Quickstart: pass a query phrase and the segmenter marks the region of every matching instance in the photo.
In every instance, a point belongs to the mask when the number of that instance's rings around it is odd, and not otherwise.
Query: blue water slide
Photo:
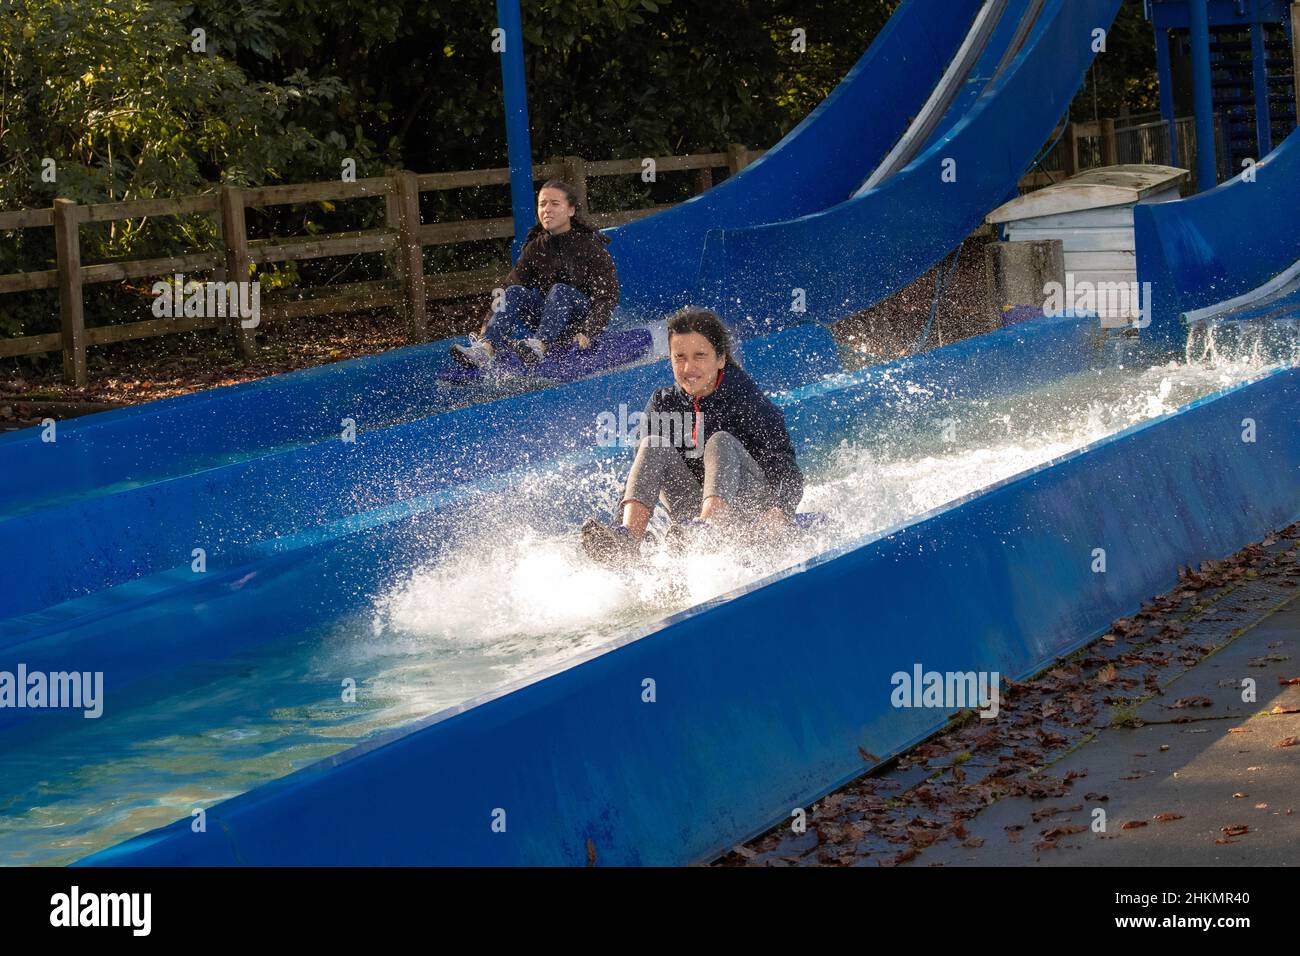
[[[655,215],[606,231],[612,240],[609,249],[619,269],[622,294],[618,322],[636,322],[694,302],[706,232],[717,227],[738,228],[815,212],[840,202],[856,188],[897,141],[926,100],[965,37],[982,0],[905,0],[849,73],[814,111],[758,160],[709,191]]]
[[[892,707],[890,675],[919,663],[1022,677],[1071,650],[1175,580],[1179,566],[1229,552],[1298,516],[1300,370],[1293,367],[1197,402],[906,522],[611,641],[568,668],[434,715],[208,809],[206,832],[194,834],[188,818],[92,856],[88,864],[580,864],[696,862],[758,832],[938,728],[947,713]],[[606,496],[598,477],[625,467],[626,451],[593,444],[593,418],[668,379],[662,363],[362,432],[354,444],[324,439],[184,471],[112,490],[0,515],[0,547],[47,543],[50,562],[0,581],[0,664],[21,660],[33,669],[104,670],[117,708],[146,707],[165,689],[204,678],[201,665],[262,642],[293,641],[355,613],[391,581],[443,552],[479,507],[516,494],[525,476],[558,482],[541,517],[543,533],[566,534]],[[765,266],[778,274],[788,260],[823,263],[841,277],[846,247],[937,258],[965,235],[943,203],[972,208],[1019,177],[1014,146],[998,141],[1024,123],[1048,122],[1046,100],[1073,89],[1090,56],[1091,30],[1107,26],[1118,2],[1011,0],[920,156],[858,199],[841,202],[903,132],[904,116],[866,167],[844,172],[837,210],[866,202],[856,247],[847,218],[825,247],[817,230],[799,231]],[[744,341],[746,364],[782,408],[803,462],[832,453],[845,435],[867,435],[900,415],[940,416],[946,399],[1003,397],[1148,347],[1146,342],[1097,334],[1095,316],[1033,321],[888,365],[840,375],[827,331],[811,323]],[[662,279],[632,274],[638,295],[674,306],[696,247],[691,228],[644,247],[667,263]],[[0,710],[0,748],[29,747],[67,723],[62,715]],[[955,151],[958,180],[922,202],[920,168]],[[814,163],[814,140],[794,136],[731,182],[735,195],[783,180],[750,175],[797,142]],[[1092,574],[1092,547],[1143,558],[1120,574]],[[890,21],[895,41],[927,21],[912,19],[935,6],[911,0]],[[1255,444],[1238,440],[1243,413],[1262,423]],[[809,319],[833,314],[808,285]],[[745,333],[786,326],[787,316],[743,325]],[[207,571],[191,570],[191,548],[205,546]],[[899,378],[929,395],[920,412]],[[894,211],[875,198],[899,182]],[[657,703],[642,700],[645,677],[655,678]],[[506,833],[491,830],[496,810],[509,814]],[[966,39],[977,3],[963,4]]]
[[[1016,193],[1017,183],[1064,112],[1092,60],[1095,31],[1109,28],[1121,0],[1046,0],[1018,53],[962,117],[905,167],[869,191],[823,211],[778,223],[711,231],[706,243],[697,297],[718,309],[738,329],[748,333],[779,328],[793,321],[834,322],[877,303],[925,273],[981,223],[983,215]]]
[[[575,665],[522,687],[427,718],[208,809],[206,832],[194,833],[189,817],[86,858],[89,865],[398,865],[402,864],[555,865],[672,865],[703,861],[773,825],[939,729],[950,715],[942,709],[899,707],[892,675],[920,667],[1024,677],[1094,637],[1149,596],[1177,583],[1180,566],[1231,551],[1300,516],[1294,476],[1300,467],[1300,369],[1290,366],[1148,421],[870,538],[845,546],[600,647]],[[1239,441],[1239,421],[1246,414],[1267,423],[1257,444]],[[1093,573],[1095,547],[1128,562],[1106,574]],[[654,680],[655,700],[643,697],[646,678]]]
[[[1181,348],[1188,332],[1185,317],[1208,319],[1225,312],[1236,312],[1243,318],[1255,308],[1273,303],[1272,316],[1294,315],[1296,268],[1300,252],[1300,132],[1295,132],[1251,169],[1213,189],[1179,201],[1135,206],[1134,217],[1138,280],[1151,283],[1151,325],[1143,334],[1172,348]]]
[[[907,165],[927,146],[963,117],[989,84],[1002,74],[1018,54],[1036,21],[1044,0],[991,0],[984,5],[944,76],[904,135],[853,195],[861,195]]]
[[[0,549],[20,550],[42,541],[41,561],[15,564],[0,582],[0,625],[13,634],[28,629],[5,619],[34,613],[43,618],[54,606],[136,581],[144,593],[189,577],[195,550],[202,550],[203,574],[243,563],[268,549],[286,548],[294,536],[326,532],[370,511],[427,496],[453,494],[464,486],[488,481],[522,465],[537,467],[591,441],[598,414],[627,402],[641,408],[651,392],[672,378],[666,360],[357,434],[352,442],[336,431],[332,438],[96,494],[84,493],[70,500],[0,518]],[[807,325],[745,342],[741,356],[763,388],[781,391],[840,371],[836,348],[826,328]],[[144,442],[152,432],[147,427],[140,432]],[[325,423],[335,424],[336,407]]]

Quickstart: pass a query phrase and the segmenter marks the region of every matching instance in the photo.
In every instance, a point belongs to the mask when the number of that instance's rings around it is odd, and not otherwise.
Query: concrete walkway
[[[998,718],[955,726],[926,742],[885,770],[859,780],[810,807],[806,833],[784,825],[729,853],[723,865],[1065,865],[1070,866],[1283,865],[1300,863],[1300,526],[1294,526],[1221,562],[1210,562],[1130,619],[1115,622],[1109,635],[1013,690]],[[1253,701],[1242,685],[1254,681]]]

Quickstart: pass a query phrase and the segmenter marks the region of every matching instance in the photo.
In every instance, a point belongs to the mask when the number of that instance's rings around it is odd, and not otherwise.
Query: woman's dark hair
[[[571,228],[575,227],[580,230],[599,234],[597,228],[587,219],[576,189],[566,181],[558,179],[552,179],[545,182],[539,190],[549,188],[561,191],[565,196],[567,201],[575,210],[571,220]],[[539,222],[533,228],[539,231],[542,227]]]
[[[670,341],[673,335],[695,333],[703,335],[713,347],[716,353],[725,356],[727,364],[739,364],[733,355],[729,330],[716,313],[708,309],[688,306],[672,314],[667,321],[667,332]]]

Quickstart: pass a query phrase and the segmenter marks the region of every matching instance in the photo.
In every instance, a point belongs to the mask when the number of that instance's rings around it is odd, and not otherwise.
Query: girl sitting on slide
[[[754,533],[778,534],[793,529],[804,483],[782,413],[732,358],[728,331],[717,315],[706,309],[685,308],[669,318],[667,325],[670,358],[675,385],[654,391],[647,404],[632,468],[620,503],[621,521],[611,526],[590,519],[582,526],[582,546],[593,560],[612,567],[627,566],[637,555],[656,501],[662,499],[680,537],[707,528],[752,537]]]
[[[468,367],[504,366],[506,371],[521,371],[519,361],[532,366],[553,348],[572,345],[585,350],[606,326],[621,294],[614,261],[604,247],[610,241],[580,214],[575,189],[559,179],[545,182],[538,195],[538,223],[529,231],[517,262],[506,279],[504,295],[489,312],[479,334],[471,336],[470,346],[452,345],[451,356]]]

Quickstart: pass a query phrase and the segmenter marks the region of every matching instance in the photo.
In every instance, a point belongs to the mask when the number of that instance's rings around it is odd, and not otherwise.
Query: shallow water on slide
[[[1073,375],[1024,393],[990,401],[942,401],[900,379],[890,385],[911,396],[907,410],[862,435],[849,435],[804,463],[808,481],[801,510],[827,514],[826,524],[771,554],[704,553],[672,559],[650,544],[643,569],[623,577],[592,566],[581,557],[572,534],[558,536],[528,518],[576,491],[572,474],[533,474],[506,505],[489,507],[428,565],[414,568],[371,598],[365,608],[316,631],[225,659],[177,692],[32,741],[4,753],[5,772],[0,787],[0,864],[66,863],[300,768],[376,733],[549,672],[620,637],[637,636],[665,617],[832,549],[871,537],[925,512],[1206,395],[1297,359],[1294,343],[1280,348],[1195,341],[1186,360],[1148,368],[1111,368]],[[619,460],[619,473],[604,467],[580,483],[593,500],[614,499],[627,461]],[[356,681],[356,702],[340,699],[343,679]]]

